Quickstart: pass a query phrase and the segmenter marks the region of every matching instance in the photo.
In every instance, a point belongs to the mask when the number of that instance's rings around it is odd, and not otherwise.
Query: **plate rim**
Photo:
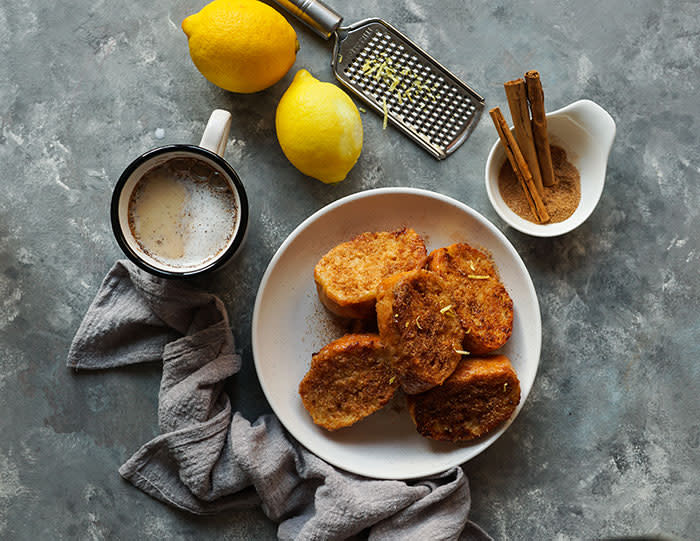
[[[318,209],[296,226],[277,249],[269,261],[260,281],[256,295],[251,323],[251,348],[257,378],[270,408],[287,432],[301,445],[312,454],[341,470],[368,478],[395,480],[407,480],[427,477],[439,474],[450,468],[464,464],[479,455],[491,446],[509,427],[523,408],[536,379],[541,358],[542,340],[542,322],[539,301],[531,276],[518,252],[502,231],[497,228],[493,223],[473,208],[449,196],[426,189],[409,187],[384,187],[359,191],[340,198]],[[537,339],[535,350],[535,363],[531,386],[527,394],[521,398],[522,404],[517,414],[509,419],[501,428],[501,432],[475,454],[467,459],[448,466],[436,466],[432,469],[423,470],[414,475],[392,475],[380,477],[369,474],[361,469],[337,464],[332,457],[314,450],[287,425],[274,406],[265,383],[260,376],[260,370],[257,342],[262,296],[274,269],[286,250],[307,227],[322,216],[339,207],[360,199],[388,194],[411,194],[438,200],[456,207],[474,217],[503,243],[512,254],[525,279],[525,285],[529,294],[535,299],[534,308],[536,313]]]

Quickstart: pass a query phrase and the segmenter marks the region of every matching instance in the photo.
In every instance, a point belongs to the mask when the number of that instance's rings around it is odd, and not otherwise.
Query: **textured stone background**
[[[415,186],[442,192],[474,207],[503,228],[529,267],[541,301],[544,335],[540,372],[521,416],[495,445],[465,466],[473,490],[472,518],[498,539],[571,539],[666,532],[689,539],[700,538],[697,518],[700,454],[698,311],[700,294],[699,141],[700,5],[696,2],[523,1],[331,1],[350,21],[378,15],[395,24],[484,95],[489,106],[505,104],[501,83],[533,68],[541,70],[550,111],[585,96],[603,105],[616,120],[618,129],[602,200],[589,221],[571,234],[552,240],[532,239],[504,226],[488,203],[483,183],[483,166],[495,132],[486,116],[463,148],[440,164],[369,112],[364,116],[365,146],[359,162],[345,182],[331,187],[303,177],[285,160],[274,135],[274,108],[297,68],[305,67],[324,80],[331,80],[328,45],[296,24],[301,47],[295,66],[283,81],[263,93],[247,96],[229,94],[207,83],[192,66],[179,22],[204,4],[193,0],[135,2],[21,0],[0,5],[0,417],[0,537],[4,539],[191,539],[208,536],[226,539],[271,539],[276,527],[258,510],[197,519],[159,504],[121,480],[116,469],[142,443],[156,435],[157,366],[76,376],[63,366],[70,340],[109,266],[120,254],[107,221],[111,189],[125,164],[145,150],[164,143],[196,142],[212,108],[231,109],[235,121],[226,155],[245,181],[252,207],[250,237],[241,258],[205,285],[225,299],[245,366],[229,387],[235,403],[249,418],[268,410],[252,365],[249,334],[253,299],[267,262],[289,232],[310,213],[345,194],[380,186]]]

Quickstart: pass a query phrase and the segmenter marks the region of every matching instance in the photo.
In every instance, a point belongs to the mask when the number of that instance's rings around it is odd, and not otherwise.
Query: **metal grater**
[[[444,159],[455,151],[468,137],[476,125],[484,107],[484,99],[394,27],[379,19],[368,19],[341,28],[342,17],[319,0],[274,0],[282,7],[300,20],[325,39],[335,38],[331,65],[338,81],[345,87],[437,159]],[[376,71],[368,73],[367,66],[386,61],[396,71],[399,84],[382,76],[376,77]],[[412,92],[396,91],[402,86],[410,88],[414,80],[419,82]]]

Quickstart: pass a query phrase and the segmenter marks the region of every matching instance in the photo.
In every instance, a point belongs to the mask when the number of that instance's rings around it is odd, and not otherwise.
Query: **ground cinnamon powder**
[[[550,145],[554,174],[557,181],[552,187],[545,186],[543,200],[550,216],[550,223],[555,223],[563,221],[572,215],[578,206],[581,197],[580,182],[580,175],[576,167],[567,160],[566,151],[558,146]],[[523,218],[536,223],[535,219],[529,206],[522,188],[508,160],[506,160],[500,170],[498,178],[499,190],[504,201],[514,212]]]

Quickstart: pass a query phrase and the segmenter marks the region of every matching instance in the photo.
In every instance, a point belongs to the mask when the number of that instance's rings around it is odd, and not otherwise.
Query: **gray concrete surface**
[[[191,517],[149,499],[117,476],[117,467],[156,432],[158,366],[76,375],[63,366],[70,340],[109,266],[120,255],[108,222],[111,187],[128,162],[143,151],[165,143],[197,141],[209,112],[217,106],[231,110],[235,119],[226,155],[245,181],[253,210],[247,247],[235,264],[203,285],[222,296],[228,306],[245,367],[229,384],[234,403],[250,418],[268,410],[252,364],[249,336],[253,299],[266,264],[289,232],[310,213],[341,196],[373,187],[414,186],[439,191],[471,205],[501,227],[523,257],[538,290],[543,316],[543,349],[538,377],[522,414],[498,443],[464,466],[472,485],[472,518],[498,539],[585,539],[666,532],[687,539],[699,539],[700,441],[698,315],[700,291],[699,147],[700,6],[697,2],[449,1],[332,2],[350,21],[379,15],[398,26],[483,94],[489,106],[506,105],[501,83],[534,68],[542,73],[549,110],[583,97],[597,101],[616,118],[618,129],[602,200],[589,221],[573,233],[553,240],[532,239],[504,226],[486,200],[482,171],[495,131],[486,116],[463,148],[440,164],[369,112],[363,118],[366,142],[359,162],[345,182],[329,187],[301,175],[286,161],[275,139],[274,106],[298,68],[305,67],[324,80],[331,80],[328,45],[296,24],[301,47],[294,69],[279,84],[259,94],[244,96],[223,92],[203,79],[191,63],[180,21],[204,4],[190,0],[134,2],[24,0],[0,5],[0,398],[0,539],[272,539],[277,530],[259,509],[205,518]]]

